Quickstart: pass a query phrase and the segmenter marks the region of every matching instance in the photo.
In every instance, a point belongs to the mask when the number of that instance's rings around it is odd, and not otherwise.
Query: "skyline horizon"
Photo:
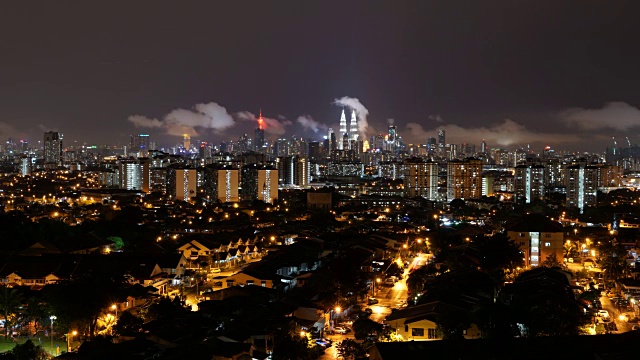
[[[0,63],[0,139],[9,137],[39,139],[44,130],[60,130],[70,139],[100,143],[127,143],[129,135],[138,131],[150,132],[160,143],[173,143],[182,126],[214,143],[254,131],[252,122],[261,107],[268,119],[266,137],[286,136],[315,137],[328,126],[338,129],[340,106],[349,106],[362,115],[364,134],[383,133],[392,118],[407,143],[422,143],[441,127],[457,142],[478,143],[483,138],[497,146],[546,146],[573,151],[598,152],[613,144],[610,138],[640,142],[640,96],[632,79],[640,78],[639,56],[632,46],[640,27],[634,15],[640,12],[639,2],[585,0],[579,7],[571,0],[514,3],[506,0],[467,3],[463,7],[453,2],[364,0],[310,2],[288,1],[254,4],[198,2],[177,5],[172,1],[158,0],[152,5],[116,1],[99,6],[73,1],[62,3],[9,3],[4,10],[0,38],[6,49]]]

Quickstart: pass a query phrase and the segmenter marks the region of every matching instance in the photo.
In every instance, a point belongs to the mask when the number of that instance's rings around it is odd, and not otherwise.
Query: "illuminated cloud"
[[[320,123],[312,118],[310,115],[302,115],[297,118],[296,122],[302,125],[305,130],[310,130],[317,134],[321,129],[323,130],[328,128],[328,126],[324,124]]]
[[[559,116],[569,125],[585,130],[610,129],[620,130],[624,131],[636,127],[640,127],[640,111],[639,109],[624,102],[610,102],[605,104],[602,108],[594,109],[574,108],[570,108],[560,112]]]
[[[128,117],[128,119],[135,127],[158,128],[159,128],[163,127],[164,123],[161,121],[157,119],[149,118],[143,115],[132,115]]]
[[[224,107],[214,102],[196,104],[192,109],[177,109],[173,110],[164,116],[163,120],[148,117],[141,115],[135,115],[129,116],[128,120],[137,127],[156,128],[160,128],[170,135],[180,136],[183,134],[188,134],[192,136],[198,135],[198,129],[210,129],[216,132],[220,132],[235,125],[235,121]]]
[[[401,135],[409,142],[422,143],[426,143],[428,137],[435,137],[438,129],[443,129],[446,133],[446,139],[448,143],[457,144],[463,143],[478,144],[485,140],[489,143],[501,146],[522,145],[533,143],[550,144],[561,144],[572,143],[581,141],[580,136],[563,133],[542,133],[531,131],[521,124],[509,119],[508,119],[489,127],[465,127],[449,124],[437,127],[437,129],[425,130],[422,125],[415,123],[411,123],[407,124],[406,129]]]

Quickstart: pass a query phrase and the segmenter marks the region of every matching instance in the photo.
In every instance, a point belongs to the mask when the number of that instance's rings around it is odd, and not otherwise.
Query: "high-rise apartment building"
[[[292,156],[288,157],[281,157],[277,159],[277,166],[280,185],[289,186],[294,186],[302,188],[306,188],[309,186],[310,178],[310,164],[307,158],[296,156]]]
[[[212,165],[206,166],[204,170],[204,193],[212,199],[216,199],[221,202],[239,202],[239,170],[231,165],[213,164]]]
[[[545,166],[541,165],[520,165],[515,168],[515,176],[514,180],[516,200],[525,202],[526,204],[536,200],[543,200],[545,195],[545,186],[546,172]]]
[[[61,166],[63,162],[63,135],[58,132],[51,131],[44,133],[44,159],[45,167],[54,167]]]
[[[188,201],[197,195],[197,169],[181,169],[169,168],[167,178],[169,185],[167,189],[171,196],[177,200]]]
[[[266,203],[273,203],[278,197],[278,171],[272,167],[255,164],[250,164],[242,167],[241,174],[241,186],[240,195],[242,200],[258,200],[263,201]]]
[[[438,193],[438,164],[434,162],[429,162],[419,158],[406,159],[404,163],[404,197],[423,197],[429,200],[436,201]]]
[[[565,167],[566,195],[566,207],[577,207],[582,213],[585,207],[593,206],[597,204],[598,171],[599,171],[598,167],[594,166],[573,165]]]
[[[455,199],[477,199],[482,197],[482,161],[478,159],[469,158],[464,160],[452,160],[447,165],[447,201],[451,201]]]
[[[620,186],[621,182],[621,177],[623,173],[621,167],[613,165],[601,165],[599,168],[599,172],[598,187],[616,187]]]
[[[149,159],[138,159],[136,160],[124,160],[119,163],[119,174],[118,178],[119,182],[119,188],[130,190],[138,190],[146,192],[149,192]]]
[[[27,176],[31,175],[32,167],[32,159],[30,156],[26,155],[22,155],[20,158],[20,163],[19,172],[21,176]]]

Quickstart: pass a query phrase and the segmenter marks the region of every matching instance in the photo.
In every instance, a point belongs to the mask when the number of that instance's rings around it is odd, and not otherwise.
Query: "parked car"
[[[609,318],[609,312],[607,310],[601,309],[597,311],[597,316],[605,318]]]
[[[375,298],[374,297],[370,297],[367,302],[368,305],[371,305],[378,304],[379,301]]]
[[[219,268],[212,268],[211,271],[213,273],[220,273],[221,271],[221,269]]]
[[[373,312],[374,311],[370,308],[366,308],[364,311],[366,314],[371,315]]]
[[[346,328],[342,327],[336,327],[334,330],[335,333],[340,334],[345,334],[349,332],[350,330]]]
[[[314,339],[315,343],[320,346],[324,348],[326,348],[331,347],[332,343],[326,339],[322,339],[318,338],[319,339]]]

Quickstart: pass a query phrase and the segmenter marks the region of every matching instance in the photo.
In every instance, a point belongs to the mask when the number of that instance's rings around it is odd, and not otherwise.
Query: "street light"
[[[118,314],[117,304],[113,304],[111,307],[112,310],[115,310],[115,318],[117,322]]]
[[[52,315],[50,316],[51,328],[51,351],[53,351],[53,327],[54,321],[58,318],[54,315]]]
[[[67,352],[70,352],[72,348],[71,343],[72,345],[72,338],[77,335],[77,331],[75,330],[74,329],[71,333],[67,334]]]

